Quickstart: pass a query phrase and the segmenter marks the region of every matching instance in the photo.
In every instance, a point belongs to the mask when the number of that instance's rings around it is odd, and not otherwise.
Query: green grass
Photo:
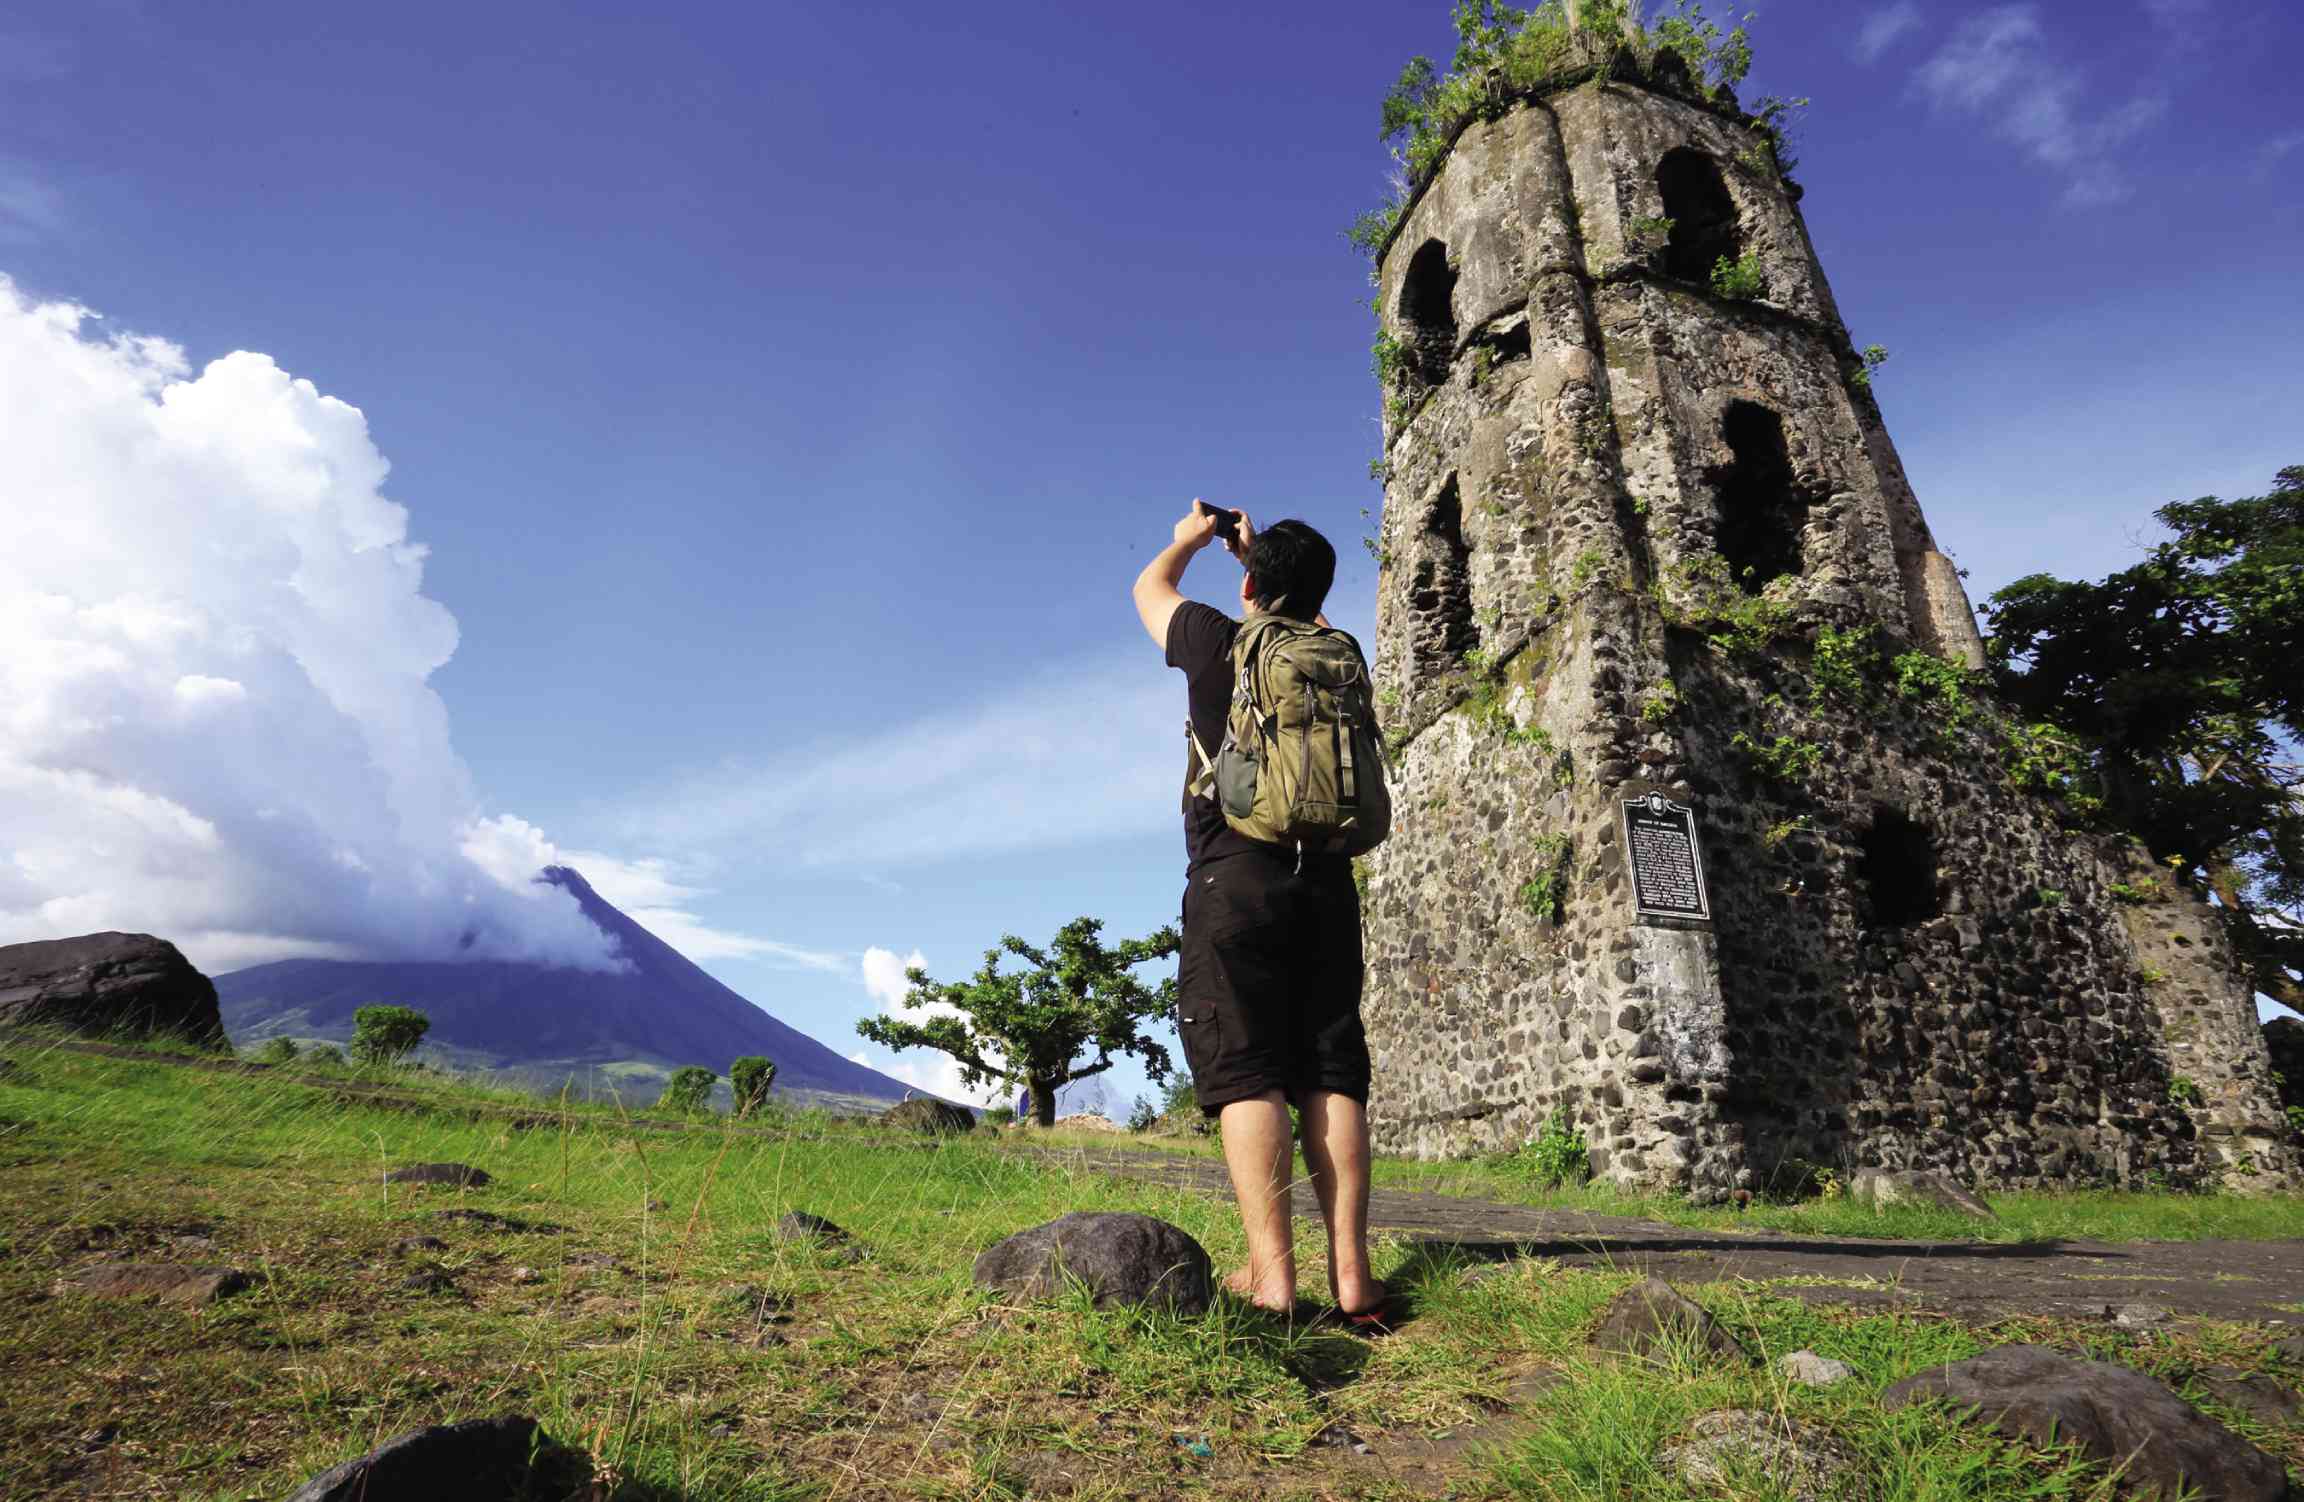
[[[1014,1307],[969,1285],[973,1255],[999,1237],[1073,1209],[1139,1209],[1183,1226],[1228,1267],[1242,1254],[1237,1221],[1220,1200],[1019,1156],[988,1132],[937,1146],[790,1115],[765,1132],[643,1132],[604,1108],[524,1127],[496,1101],[433,1080],[415,1105],[378,1106],[272,1073],[237,1074],[10,1044],[16,1068],[0,1080],[0,1497],[241,1498],[282,1495],[320,1468],[422,1423],[521,1411],[593,1454],[627,1499],[1245,1496],[1678,1497],[1650,1462],[1656,1442],[1711,1406],[1780,1407],[1829,1426],[1854,1448],[1879,1498],[2088,1496],[2100,1477],[1978,1436],[1936,1413],[1880,1414],[1878,1388],[1922,1366],[2052,1328],[2028,1323],[1979,1331],[1940,1321],[1819,1309],[1750,1284],[1692,1289],[1767,1357],[1805,1346],[1854,1363],[1860,1379],[1830,1395],[1783,1389],[1767,1369],[1595,1365],[1581,1342],[1592,1315],[1627,1277],[1532,1263],[1475,1283],[1458,1263],[1396,1240],[1380,1247],[1378,1270],[1411,1300],[1415,1318],[1380,1343],[1292,1325],[1227,1304],[1202,1320],[1093,1309],[1081,1297]],[[254,1288],[201,1312],[51,1292],[58,1275],[105,1255],[229,1262],[256,1275]],[[2210,1358],[2260,1366],[2268,1338],[2242,1326],[2206,1326],[2180,1334],[2064,1330],[2179,1381]],[[773,1239],[774,1221],[795,1207],[830,1216],[874,1250],[853,1267]],[[387,1188],[382,1167],[439,1158],[479,1164],[497,1179],[480,1190]],[[516,1218],[528,1229],[496,1230],[435,1217],[459,1206]],[[1369,1441],[1373,1458],[1314,1442],[1338,1423]],[[426,1265],[454,1278],[450,1295],[402,1286]],[[1514,1410],[1515,1386],[1547,1373],[1561,1380]],[[2251,1430],[2294,1462],[2304,1435]],[[447,1250],[403,1256],[394,1241],[436,1234]],[[620,1269],[577,1267],[574,1252],[608,1252]],[[1321,1267],[1308,1258],[1303,1292],[1320,1294]],[[758,1294],[790,1306],[762,1325]],[[1434,1474],[1412,1472],[1403,1457],[1430,1452]]]

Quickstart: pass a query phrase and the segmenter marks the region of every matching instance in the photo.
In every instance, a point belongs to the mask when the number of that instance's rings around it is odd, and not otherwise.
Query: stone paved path
[[[1971,1243],[1828,1238],[1772,1231],[1733,1232],[1676,1226],[1658,1221],[1538,1208],[1380,1187],[1371,1196],[1371,1228],[1408,1235],[1435,1253],[1484,1260],[1542,1256],[1576,1266],[1607,1266],[1653,1273],[1675,1281],[1829,1279],[1832,1283],[1786,1284],[1779,1291],[1818,1302],[1931,1311],[1977,1321],[2011,1314],[2097,1317],[2111,1304],[2160,1305],[2176,1314],[2304,1325],[2304,1240],[2269,1241]],[[1138,1151],[1059,1149],[1035,1154],[1096,1171],[1228,1195],[1224,1169],[1216,1160]],[[1294,1191],[1298,1215],[1318,1217],[1308,1184]]]

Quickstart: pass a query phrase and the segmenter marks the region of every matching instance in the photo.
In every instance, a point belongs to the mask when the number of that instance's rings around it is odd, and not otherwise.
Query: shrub
[[[987,1126],[1003,1127],[1013,1124],[1016,1119],[1016,1111],[1011,1106],[999,1106],[986,1109],[981,1116],[983,1121]]]
[[[430,1023],[427,1015],[417,1009],[394,1005],[373,1005],[357,1008],[354,1013],[354,1033],[349,1046],[352,1058],[364,1066],[380,1067],[398,1064],[417,1048],[428,1031]]]
[[[1127,1129],[1132,1132],[1139,1133],[1147,1131],[1159,1121],[1159,1113],[1152,1100],[1139,1094],[1135,1099],[1126,1123]]]
[[[1756,252],[1748,252],[1733,261],[1724,256],[1717,260],[1710,274],[1710,286],[1715,295],[1730,300],[1751,300],[1761,297],[1766,290],[1766,281]]]
[[[712,1071],[698,1066],[682,1066],[670,1075],[656,1104],[657,1109],[673,1114],[692,1115],[701,1114],[708,1111],[711,1091],[718,1078]]]
[[[308,1066],[328,1070],[340,1070],[347,1067],[347,1060],[343,1051],[333,1044],[320,1044],[307,1051],[302,1057]]]
[[[732,1061],[729,1070],[735,1115],[741,1119],[749,1116],[765,1104],[777,1073],[776,1063],[762,1056],[745,1056]]]
[[[269,1065],[282,1065],[294,1062],[300,1055],[299,1045],[290,1037],[279,1036],[267,1040],[257,1055],[258,1061]]]
[[[1541,1187],[1570,1187],[1587,1182],[1591,1176],[1589,1148],[1582,1130],[1575,1123],[1565,1103],[1556,1108],[1537,1137],[1516,1150],[1508,1159],[1509,1166]]]

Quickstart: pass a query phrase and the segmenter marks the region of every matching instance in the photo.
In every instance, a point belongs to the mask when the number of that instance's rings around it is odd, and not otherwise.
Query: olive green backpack
[[[1235,685],[1224,742],[1212,759],[1194,737],[1197,769],[1190,791],[1218,799],[1230,827],[1249,839],[1296,848],[1299,853],[1359,855],[1377,846],[1389,833],[1391,814],[1369,672],[1357,643],[1347,632],[1261,611],[1242,623],[1232,647]]]

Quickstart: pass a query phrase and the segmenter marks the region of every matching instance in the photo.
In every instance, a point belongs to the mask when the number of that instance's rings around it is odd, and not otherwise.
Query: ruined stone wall
[[[2247,997],[2200,906],[2178,893],[2123,903],[2120,852],[2061,823],[2057,804],[2013,783],[2007,750],[1958,704],[1913,704],[1879,679],[1888,656],[1914,648],[1972,666],[1981,659],[1969,605],[1907,485],[1792,199],[1746,128],[1710,105],[1620,79],[1552,94],[1470,127],[1407,214],[1379,270],[1379,308],[1412,359],[1388,409],[1378,693],[1397,742],[1395,836],[1369,863],[1367,1020],[1378,1067],[1372,1120],[1382,1150],[1437,1155],[1515,1147],[1561,1110],[1582,1126],[1604,1177],[1714,1195],[1824,1168],[1930,1166],[1999,1185],[2189,1178],[2218,1167],[2268,1182],[2289,1170]],[[1716,912],[1712,925],[1635,920],[1617,829],[1620,800],[1654,789],[1699,809]],[[1732,206],[1733,241],[1763,268],[1761,297],[1727,301],[1688,274],[1689,250],[1664,239],[1660,160],[1700,152]],[[1822,629],[1870,629],[1870,680],[1819,687],[1807,654]],[[1713,613],[1778,569],[1767,630],[1725,649]],[[1751,560],[1741,582],[1722,572],[1722,556]]]

